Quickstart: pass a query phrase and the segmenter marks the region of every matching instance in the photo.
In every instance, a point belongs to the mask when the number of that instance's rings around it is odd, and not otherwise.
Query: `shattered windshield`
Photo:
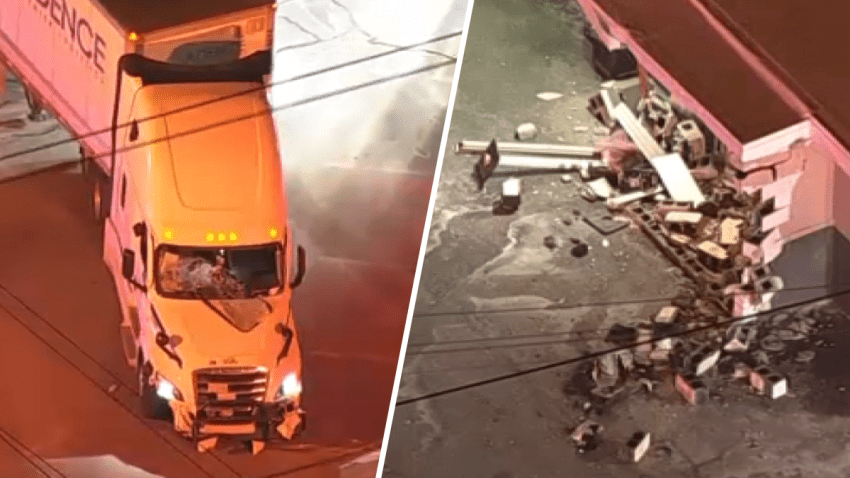
[[[155,277],[158,290],[161,296],[173,298],[215,300],[244,299],[277,293],[282,285],[281,268],[281,259],[282,249],[278,243],[263,246],[230,248],[205,248],[165,245],[161,245],[157,250],[155,262]]]

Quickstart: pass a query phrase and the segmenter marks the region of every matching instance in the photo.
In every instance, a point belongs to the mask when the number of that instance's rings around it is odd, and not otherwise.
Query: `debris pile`
[[[479,189],[502,167],[543,170],[560,173],[565,184],[577,186],[579,195],[590,202],[603,202],[607,209],[576,215],[602,235],[612,234],[634,224],[690,281],[678,296],[645,322],[616,324],[604,340],[622,349],[599,358],[588,372],[593,384],[590,394],[594,400],[608,401],[626,390],[646,389],[650,393],[666,382],[689,404],[696,405],[710,401],[715,384],[727,381],[746,383],[754,392],[774,400],[788,394],[788,378],[771,365],[771,357],[787,352],[788,344],[810,338],[816,324],[810,315],[778,314],[766,324],[744,319],[729,326],[729,319],[770,310],[772,297],[783,288],[783,280],[770,272],[762,245],[771,235],[777,235],[777,200],[761,190],[742,188],[737,171],[727,165],[725,148],[694,115],[675,104],[665,93],[636,79],[604,82],[600,93],[590,98],[587,110],[608,133],[592,147],[520,142],[538,134],[533,124],[522,124],[514,136],[519,142],[460,141],[455,153],[479,155],[473,174]],[[601,425],[584,421],[573,436],[582,451],[592,448],[599,439]],[[639,432],[626,442],[624,452],[631,462],[640,460],[649,445],[649,433]],[[510,202],[509,214],[519,209],[519,179],[510,177],[503,188],[503,202]],[[795,350],[794,362],[805,363],[815,358],[812,350]],[[564,174],[577,171],[580,182]]]
[[[695,326],[737,314],[750,314],[770,308],[770,299],[783,285],[780,278],[771,276],[764,265],[760,245],[777,227],[766,219],[775,209],[774,198],[762,200],[760,191],[749,193],[738,190],[735,169],[725,167],[725,148],[694,116],[676,105],[657,88],[642,88],[640,79],[604,82],[600,93],[591,98],[587,110],[610,133],[594,146],[580,146],[528,143],[461,141],[456,147],[456,153],[480,155],[473,174],[480,190],[499,167],[578,172],[581,182],[565,181],[577,185],[580,196],[591,202],[604,200],[609,213],[590,213],[584,220],[603,235],[618,231],[627,225],[614,215],[627,218],[644,232],[660,250],[698,286],[698,317],[688,324]],[[518,210],[520,202],[520,179],[511,177],[503,186],[502,200],[495,212],[510,215]],[[519,131],[537,131],[533,124],[520,125],[516,138],[529,137]]]

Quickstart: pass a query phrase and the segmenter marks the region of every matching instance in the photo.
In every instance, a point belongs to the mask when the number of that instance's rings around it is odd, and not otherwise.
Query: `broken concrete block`
[[[761,248],[763,259],[765,263],[770,263],[782,252],[784,245],[784,240],[778,229],[773,229],[761,243]]]
[[[675,381],[675,386],[677,390],[689,404],[696,405],[704,403],[708,398],[708,389],[704,382],[703,382],[692,374],[676,374]]]
[[[719,273],[732,266],[729,255],[725,249],[713,241],[703,241],[695,247],[703,264],[715,273]]]
[[[640,343],[634,349],[634,359],[637,364],[644,365],[650,365],[651,363],[649,356],[653,349],[653,345],[651,342],[653,335],[652,330],[646,327],[638,327],[637,343]]]
[[[744,363],[740,362],[736,362],[733,366],[733,378],[738,379],[749,379],[751,371],[752,371],[750,367]]]
[[[739,243],[741,239],[741,227],[745,221],[737,218],[725,218],[720,224],[720,244],[725,245],[731,245]]]
[[[754,282],[755,290],[760,293],[765,294],[769,293],[774,294],[784,288],[784,283],[781,277],[777,276],[771,276],[759,279]]]
[[[760,245],[753,243],[749,241],[744,241],[742,247],[741,254],[748,259],[753,263],[757,263],[761,261],[763,257],[762,250]]]
[[[577,447],[580,452],[588,451],[594,449],[600,443],[601,434],[604,429],[604,427],[600,424],[590,420],[586,420],[576,427],[571,434],[571,438],[575,441]]]
[[[520,179],[516,178],[509,178],[502,183],[502,197],[519,197],[521,192],[521,184]]]
[[[779,398],[787,393],[787,379],[777,372],[770,368],[765,366],[760,366],[751,371],[750,376],[750,385],[760,394],[765,395],[773,399]]]
[[[587,111],[604,126],[609,127],[613,126],[614,122],[606,105],[605,100],[601,94],[597,94],[590,98],[588,102]]]
[[[631,436],[622,449],[623,458],[627,461],[635,463],[639,462],[644,457],[650,446],[650,434],[647,432],[636,432]]]
[[[509,178],[502,183],[502,188],[501,199],[494,209],[494,212],[498,214],[511,214],[517,211],[521,203],[521,184],[519,178]]]
[[[775,211],[763,217],[761,223],[762,230],[768,231],[778,227],[790,220],[790,207],[786,207]]]
[[[669,234],[669,239],[675,244],[682,247],[688,246],[693,240],[688,236],[683,234],[674,233]]]
[[[593,381],[602,388],[615,386],[619,378],[619,360],[615,354],[607,354],[600,357],[596,360],[595,366],[592,372]]]
[[[660,323],[667,324],[675,322],[678,317],[680,310],[678,307],[672,306],[664,306],[658,313],[655,317],[655,322]]]
[[[698,376],[702,375],[710,369],[715,366],[720,356],[721,350],[712,350],[709,348],[703,348],[690,358],[693,365],[694,371],[694,375]]]
[[[649,359],[653,362],[666,362],[670,360],[671,349],[658,347],[651,351],[649,355]]]
[[[724,350],[728,352],[744,352],[749,348],[756,335],[756,329],[752,327],[736,325],[730,328],[728,332],[727,342],[724,346]]]
[[[625,371],[632,371],[634,368],[634,361],[632,352],[628,350],[622,350],[617,352],[616,353],[620,364]]]
[[[706,142],[705,137],[695,121],[691,119],[679,122],[676,126],[676,133],[682,138],[686,148],[686,155],[692,160],[696,160],[705,156],[707,152],[706,147]]]
[[[538,132],[538,128],[532,123],[523,123],[516,128],[515,134],[515,138],[520,141],[525,140],[532,139],[537,136]]]
[[[702,213],[698,212],[684,211],[669,211],[664,217],[664,221],[671,232],[693,237],[703,229],[707,220]]]
[[[778,209],[789,207],[791,204],[793,193],[797,182],[803,173],[798,172],[782,178],[777,181],[764,186],[761,191],[762,198],[767,199],[774,198],[774,207]]]
[[[587,186],[591,188],[595,195],[601,198],[608,199],[613,195],[613,189],[607,179],[603,177],[587,183]]]

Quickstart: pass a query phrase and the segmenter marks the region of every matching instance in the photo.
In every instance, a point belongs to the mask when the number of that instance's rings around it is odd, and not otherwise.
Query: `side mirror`
[[[133,225],[133,233],[134,233],[136,237],[142,237],[146,236],[146,226],[144,222],[140,222]]]
[[[123,277],[129,281],[134,281],[134,276],[135,256],[133,251],[129,249],[124,249],[122,253],[122,273]]]
[[[306,253],[305,249],[301,246],[297,246],[296,253],[297,257],[296,258],[297,269],[294,277],[291,283],[291,287],[295,288],[299,286],[303,280],[306,270]]]

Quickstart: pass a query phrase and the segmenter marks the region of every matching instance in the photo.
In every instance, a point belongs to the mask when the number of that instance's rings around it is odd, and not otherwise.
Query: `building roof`
[[[253,8],[274,4],[276,0],[147,0],[143,1],[119,0],[96,0],[106,9],[115,20],[129,31],[141,33],[147,33],[157,30],[167,28]]]
[[[755,52],[770,62],[772,68],[798,96],[810,106],[814,114],[846,146],[850,146],[850,105],[845,92],[850,81],[850,65],[844,60],[849,44],[847,32],[850,15],[850,3],[844,1],[826,0],[772,0],[768,3],[749,0],[706,0],[706,6]]]
[[[762,81],[753,70],[713,28],[695,7],[686,0],[656,0],[650,9],[645,2],[631,0],[593,0],[596,4],[616,22],[631,31],[632,35],[647,53],[678,81],[694,98],[744,144],[797,123],[803,118]],[[749,10],[757,11],[756,2],[750,2]],[[737,3],[746,4],[748,0],[738,0]],[[823,4],[829,0],[817,0]]]

